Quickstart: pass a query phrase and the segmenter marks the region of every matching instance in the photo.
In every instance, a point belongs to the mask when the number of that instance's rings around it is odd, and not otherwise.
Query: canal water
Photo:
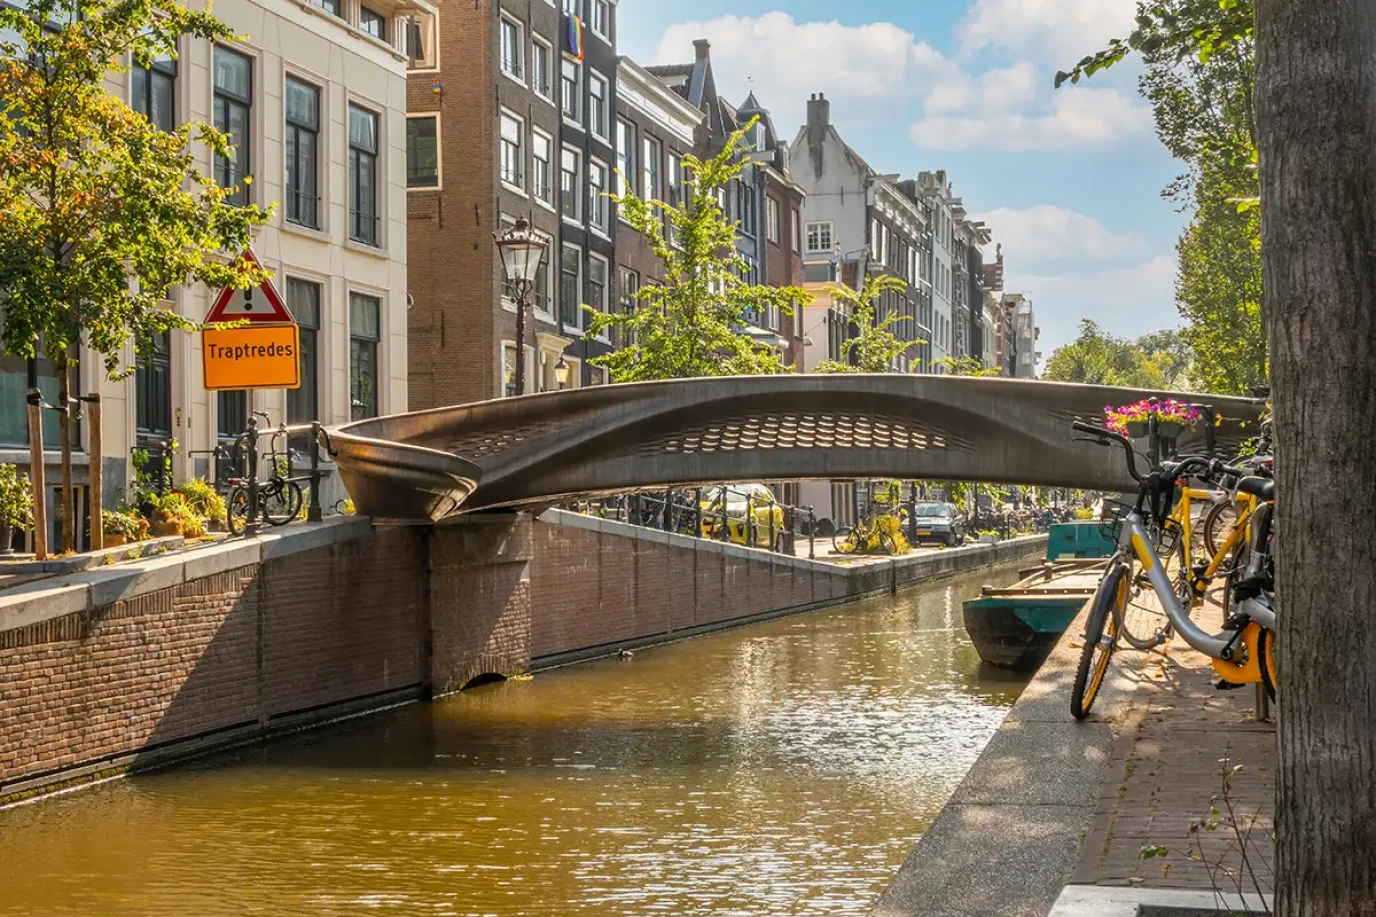
[[[436,704],[418,704],[0,813],[0,914],[201,917],[213,915],[711,915],[717,917],[865,914],[991,736],[1024,684],[982,666],[961,625],[961,601],[984,583],[1011,583],[1014,571],[989,571],[857,605],[759,624],[480,688]]]

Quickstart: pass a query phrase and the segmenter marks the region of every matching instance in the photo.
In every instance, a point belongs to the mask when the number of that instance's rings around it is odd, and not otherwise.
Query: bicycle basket
[[[1102,505],[1102,512],[1100,520],[1100,531],[1104,538],[1116,544],[1120,539],[1124,522],[1128,513],[1134,509],[1134,504],[1105,500]]]
[[[1152,534],[1157,536],[1154,540],[1154,548],[1158,557],[1164,561],[1169,561],[1174,555],[1183,535],[1183,530],[1180,524],[1174,519],[1168,519],[1164,525],[1160,528],[1159,533],[1153,530]]]

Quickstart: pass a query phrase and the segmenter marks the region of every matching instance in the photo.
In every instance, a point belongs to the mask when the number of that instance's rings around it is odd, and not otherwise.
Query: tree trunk
[[[1371,606],[1376,593],[1376,452],[1371,443],[1376,424],[1376,5],[1367,0],[1257,0],[1257,110],[1263,214],[1264,304],[1271,348],[1279,493],[1277,512],[1280,696],[1279,726],[1277,908],[1280,917],[1371,917],[1376,914],[1376,630]]]
[[[72,416],[70,404],[70,368],[67,355],[64,350],[55,363],[58,379],[59,437],[61,455],[62,553],[72,553],[75,549],[75,528],[72,474],[72,445],[71,438]]]

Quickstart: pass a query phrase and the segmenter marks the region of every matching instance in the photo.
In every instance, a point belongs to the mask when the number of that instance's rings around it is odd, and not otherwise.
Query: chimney
[[[710,55],[710,41],[706,39],[698,39],[693,42],[696,53],[696,59],[701,60],[707,59]]]
[[[823,94],[819,93],[810,97],[807,108],[807,137],[811,161],[815,177],[820,178],[824,170],[823,154],[825,138],[830,125],[830,104]]]

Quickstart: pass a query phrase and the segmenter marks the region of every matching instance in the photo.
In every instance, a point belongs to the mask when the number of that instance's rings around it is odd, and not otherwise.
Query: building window
[[[834,247],[832,222],[809,222],[806,227],[807,252],[812,253],[830,253]]]
[[[434,115],[410,116],[407,121],[407,178],[408,188],[434,188],[439,186],[438,116]]]
[[[408,58],[408,69],[415,70],[437,69],[438,59],[436,52],[436,41],[437,23],[434,13],[413,13],[404,18],[404,24],[406,40],[404,49]]]
[[[591,0],[591,12],[590,21],[591,29],[603,38],[610,39],[610,32],[611,10],[608,0]]]
[[[595,73],[589,72],[588,78],[589,90],[588,116],[590,129],[594,135],[604,139],[609,138],[608,127],[608,116],[609,90],[607,80]]]
[[[579,246],[569,243],[564,243],[561,249],[560,278],[560,319],[564,325],[574,328],[582,328],[582,321],[580,303],[582,268],[582,251]]]
[[[308,0],[312,5],[334,16],[339,17],[340,13],[339,0]]]
[[[289,221],[312,228],[318,228],[318,197],[317,192],[318,168],[319,89],[289,76],[286,82],[285,117],[286,197],[286,217]]]
[[[767,235],[768,241],[778,243],[781,237],[780,216],[779,203],[773,197],[766,197]]]
[[[618,118],[616,128],[616,181],[617,195],[636,194],[636,130],[633,124]]]
[[[531,84],[534,92],[547,100],[552,99],[551,72],[552,47],[538,36],[534,36],[532,44],[531,69]]]
[[[580,168],[580,154],[578,150],[568,147],[563,147],[561,154],[560,183],[561,187],[561,208],[564,216],[577,221],[581,216],[581,190],[579,186]]]
[[[25,448],[29,442],[26,397],[27,389],[39,388],[45,403],[57,402],[58,383],[55,365],[46,356],[27,360],[0,353],[0,443]],[[42,415],[42,438],[45,449],[59,448],[59,422],[56,412],[44,411]],[[70,351],[72,397],[78,396],[80,375],[74,368],[78,364],[79,350],[74,344]],[[73,424],[73,445],[79,444],[81,424]]]
[[[215,127],[230,136],[234,149],[230,157],[216,156],[215,170],[217,183],[223,188],[236,190],[226,198],[230,204],[245,205],[249,203],[249,186],[243,180],[250,175],[252,146],[251,127],[252,85],[252,63],[249,58],[218,45],[214,50],[214,95],[213,102]]]
[[[516,22],[503,16],[499,24],[501,67],[503,72],[518,80],[523,81],[523,64],[522,57],[524,45],[522,27]]]
[[[363,5],[360,9],[360,30],[382,41],[387,41],[387,20],[384,15]]]
[[[532,180],[532,191],[537,199],[546,203],[552,205],[552,155],[553,141],[551,137],[537,130],[532,130],[533,167]]]
[[[609,231],[609,211],[607,194],[608,188],[608,170],[606,165],[594,159],[590,160],[588,182],[589,186],[590,222],[593,226],[604,231]]]
[[[562,7],[565,13],[571,16],[575,16],[579,15],[579,0],[563,0]]]
[[[349,180],[350,238],[371,245],[378,245],[377,159],[378,139],[378,117],[375,113],[351,104],[348,109],[349,141]]]
[[[593,365],[589,367],[589,385],[593,386],[609,384],[609,370],[605,367]]]
[[[561,60],[561,104],[564,117],[575,122],[579,122],[580,118],[579,93],[580,87],[580,66],[578,62],[565,58]]]
[[[524,125],[520,120],[503,111],[500,117],[500,166],[502,183],[516,190],[524,192]]]
[[[170,354],[170,333],[163,332],[154,336],[151,350],[137,355],[135,376],[136,412],[136,427],[139,441],[164,441],[172,436],[172,392]]]
[[[288,277],[286,293],[288,309],[296,320],[299,330],[300,388],[287,391],[287,422],[293,424],[321,420],[318,401],[318,334],[320,326],[320,311],[321,289],[318,283]],[[303,440],[295,448],[309,447],[309,443]]]
[[[131,70],[131,107],[137,112],[144,115],[159,129],[170,133],[176,126],[175,101],[175,85],[178,69],[176,60],[169,58],[157,58],[149,69],[135,65]]]
[[[649,200],[660,200],[662,191],[660,184],[660,166],[662,145],[660,141],[647,136],[644,140],[644,183],[643,187],[644,197]]]
[[[758,227],[758,219],[756,201],[756,192],[754,187],[749,181],[740,181],[737,185],[738,213],[742,232],[747,235],[753,237],[757,235]]]
[[[248,391],[236,390],[234,391],[218,391],[217,396],[217,435],[220,440],[236,440],[246,431],[249,408]]]
[[[801,213],[796,209],[791,209],[791,226],[792,250],[796,253],[801,253],[802,249],[802,232]]]
[[[636,272],[624,267],[618,267],[618,286],[620,311],[624,314],[632,314],[636,308],[637,299],[636,295],[639,289],[639,276]]]
[[[606,312],[608,307],[607,298],[608,292],[607,287],[609,271],[609,264],[607,259],[590,251],[589,256],[586,303],[599,312]]]
[[[536,311],[552,318],[552,304],[553,298],[552,281],[551,254],[544,254],[537,269],[533,293],[533,303]],[[553,244],[549,237],[541,235],[546,247],[546,252],[550,252]]]
[[[355,421],[378,416],[378,343],[380,339],[380,301],[377,297],[356,293],[350,293],[350,379],[351,419]]]

